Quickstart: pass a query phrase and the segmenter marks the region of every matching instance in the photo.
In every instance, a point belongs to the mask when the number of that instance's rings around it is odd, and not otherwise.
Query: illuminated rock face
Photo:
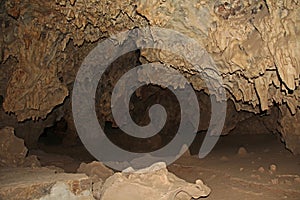
[[[297,0],[278,1],[274,0],[248,0],[244,1],[236,0],[201,1],[193,0],[148,1],[144,0],[105,1],[95,0],[86,1],[82,0],[43,1],[31,0],[24,1],[16,0],[6,0],[1,2],[0,17],[1,30],[0,37],[0,84],[0,101],[4,110],[0,115],[2,126],[7,124],[16,128],[16,134],[25,138],[30,136],[18,133],[19,122],[30,123],[33,119],[42,125],[40,129],[32,132],[33,144],[46,126],[50,126],[63,117],[68,121],[69,128],[74,131],[69,101],[66,97],[72,93],[72,85],[79,67],[84,58],[97,43],[113,34],[138,27],[155,26],[176,30],[196,40],[210,55],[214,60],[223,78],[223,85],[227,91],[227,96],[234,104],[228,111],[230,126],[225,126],[228,130],[242,119],[251,118],[249,113],[243,114],[239,117],[232,117],[232,112],[241,111],[247,111],[257,114],[262,112],[267,115],[275,105],[280,107],[281,113],[276,120],[271,120],[274,127],[279,119],[280,126],[278,127],[288,147],[295,153],[300,153],[297,129],[291,124],[296,124],[299,118],[300,94],[299,86],[300,62],[300,4]],[[195,90],[208,92],[203,82],[188,63],[172,54],[163,51],[146,49],[137,54],[130,55],[126,58],[139,57],[141,63],[159,61],[176,69],[183,73],[192,84]],[[113,121],[109,107],[109,92],[102,92],[100,103],[103,107],[101,115],[106,121]],[[115,77],[119,77],[126,71],[121,68],[116,68],[110,73],[115,76],[106,79],[113,81]],[[110,87],[111,81],[106,81],[104,85]],[[124,61],[135,65],[136,61]],[[11,116],[6,113],[14,113],[15,117]],[[40,120],[46,118],[47,123]]]

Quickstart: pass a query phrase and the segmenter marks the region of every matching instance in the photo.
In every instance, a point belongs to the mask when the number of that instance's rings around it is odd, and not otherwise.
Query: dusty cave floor
[[[193,182],[197,179],[202,179],[212,190],[211,194],[205,199],[241,200],[239,199],[248,200],[259,200],[264,199],[268,200],[287,199],[291,199],[300,200],[300,156],[296,156],[290,153],[279,140],[278,138],[271,134],[265,134],[263,135],[234,135],[221,137],[217,144],[211,153],[203,159],[198,159],[197,155],[188,156],[188,155],[183,156],[174,163],[168,167],[170,171],[189,182]],[[33,150],[29,153],[39,155],[42,165],[53,165],[59,167],[64,168],[66,172],[75,172],[81,162],[90,162],[95,159],[81,146],[64,147],[53,145],[40,145],[41,151]],[[194,143],[191,149],[192,154],[196,153],[197,145]],[[243,146],[246,152],[242,151],[239,152]]]

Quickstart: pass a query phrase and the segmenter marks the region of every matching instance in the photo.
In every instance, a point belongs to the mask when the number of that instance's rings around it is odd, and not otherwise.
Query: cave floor
[[[203,180],[212,190],[211,195],[206,199],[217,199],[232,200],[245,199],[258,200],[265,199],[269,200],[286,199],[300,199],[300,156],[295,156],[285,149],[283,144],[274,136],[270,134],[264,135],[242,135],[226,136],[221,138],[212,152],[205,158],[200,160],[196,155],[188,157],[186,156],[182,157],[170,166],[169,170],[185,180],[192,182],[199,178]],[[240,147],[244,147],[248,153],[239,152]],[[269,168],[273,164],[273,171]]]
[[[185,155],[169,166],[168,169],[179,177],[190,182],[200,179],[212,189],[211,194],[205,199],[218,200],[220,199],[225,200],[250,200],[263,199],[267,200],[290,199],[300,200],[300,156],[295,156],[284,148],[284,144],[280,142],[278,138],[271,134],[265,134],[263,135],[234,135],[221,137],[213,150],[208,156],[203,159],[199,159],[196,155]],[[93,160],[89,153],[80,146],[73,147],[49,146],[42,145],[40,148],[44,151],[32,151],[31,154],[37,154],[41,161],[42,165],[52,165],[64,168],[66,172],[71,172],[75,170],[81,162],[89,162]]]

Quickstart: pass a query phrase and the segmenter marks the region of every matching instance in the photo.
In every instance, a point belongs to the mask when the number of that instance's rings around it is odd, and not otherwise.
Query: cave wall
[[[229,108],[227,120],[229,125],[224,127],[227,134],[242,119],[251,118],[251,113],[271,115],[274,106],[280,107],[281,115],[266,126],[274,127],[281,132],[282,136],[288,147],[296,153],[300,153],[299,147],[300,141],[300,129],[294,126],[299,121],[300,91],[299,87],[300,61],[299,33],[300,17],[300,6],[298,0],[248,0],[244,1],[236,0],[193,1],[183,0],[156,1],[138,0],[112,1],[108,0],[65,0],[48,2],[33,0],[1,0],[0,19],[1,28],[0,41],[0,94],[3,98],[1,117],[1,126],[8,125],[14,126],[19,137],[37,138],[45,127],[52,125],[62,117],[67,119],[70,129],[74,131],[70,107],[70,102],[66,98],[72,93],[72,86],[78,69],[84,58],[97,43],[113,34],[138,27],[155,26],[176,30],[196,40],[213,58],[223,78],[222,87],[226,88],[228,99],[234,104],[229,104]],[[164,51],[144,49],[140,54],[140,63],[159,61],[180,71],[192,84],[196,90],[208,93],[205,84],[186,61]],[[108,110],[104,108],[103,112],[106,120],[113,121]],[[17,127],[41,127],[35,132],[31,128],[27,131],[23,128],[18,132]],[[245,112],[239,117],[234,117],[235,110]],[[124,70],[117,70],[113,72],[118,76],[122,74]],[[107,101],[108,95],[104,94],[102,103]]]

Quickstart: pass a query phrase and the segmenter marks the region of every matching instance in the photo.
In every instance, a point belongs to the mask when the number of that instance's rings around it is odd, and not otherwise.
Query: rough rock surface
[[[50,194],[44,196],[39,199],[40,200],[54,200],[58,199],[73,200],[94,200],[93,196],[92,196],[90,191],[84,191],[80,194],[79,195],[75,195],[70,189],[69,186],[64,183],[60,182],[57,182],[51,189]]]
[[[24,144],[24,142],[22,139],[18,138],[14,135],[14,129],[11,127],[6,127],[2,129],[0,129],[0,167],[16,167],[20,166],[35,167],[39,167],[40,163],[39,162],[35,156],[30,156],[26,157],[27,153],[27,149]]]
[[[299,30],[296,28],[300,18],[299,13],[300,8],[298,1],[289,0],[285,1],[241,1],[237,0],[225,1],[189,1],[185,0],[177,1],[149,1],[143,0],[138,2],[137,12],[147,18],[152,26],[158,26],[173,29],[181,32],[197,40],[210,54],[216,62],[218,71],[222,74],[224,81],[224,85],[234,100],[238,111],[242,109],[257,112],[267,110],[275,103],[280,104],[287,103],[292,113],[295,113],[295,109],[299,104],[298,98],[299,72],[299,57],[300,53],[299,44]],[[152,61],[156,59],[160,60],[172,65],[190,75],[193,86],[197,89],[203,89],[203,82],[192,76],[194,71],[185,64],[182,60],[167,52],[146,50],[142,54],[146,59]]]
[[[0,139],[0,143],[1,151],[0,149],[1,156],[0,154],[1,160],[1,166],[8,166],[12,165],[13,166],[17,166],[23,163],[27,152],[27,148],[24,145],[24,141],[21,139],[17,138],[14,134],[14,130],[10,127],[6,127],[6,128],[0,130],[0,135],[1,135]]]
[[[115,173],[114,175],[107,179],[103,186],[101,197],[101,199],[106,200],[125,199],[123,200],[136,199],[143,199],[150,200],[154,199],[161,200],[189,200],[193,198],[197,199],[201,197],[205,197],[209,195],[210,190],[207,186],[203,184],[201,180],[197,180],[195,184],[188,183],[171,173],[165,168],[161,168],[158,170],[155,168],[160,164],[155,164],[144,172],[126,173]]]
[[[72,91],[72,83],[82,60],[95,45],[99,41],[121,31],[149,25],[172,29],[180,32],[196,40],[213,58],[223,79],[223,86],[227,91],[228,97],[234,102],[234,106],[238,111],[245,110],[255,113],[268,112],[275,105],[288,107],[292,121],[297,122],[296,113],[300,104],[299,98],[300,52],[299,38],[300,8],[298,0],[261,0],[253,1],[227,0],[201,1],[197,0],[161,1],[133,0],[118,1],[100,0],[88,1],[80,0],[46,1],[28,0],[24,1],[16,0],[5,0],[0,2],[0,22],[1,26],[0,39],[0,99],[6,113],[14,113],[17,121],[35,120],[49,118],[57,106],[61,105]],[[147,49],[141,51],[141,63],[159,61],[178,70],[184,74],[196,90],[208,92],[197,71],[184,60],[167,52],[156,50]],[[44,128],[54,123],[58,117],[48,123],[41,121],[41,127],[31,134],[35,142]],[[288,124],[281,120],[282,137],[288,143]],[[72,121],[70,110],[66,117],[71,127]],[[108,116],[107,110],[103,110],[103,115]],[[288,145],[296,153],[300,151]],[[10,118],[8,114],[3,114],[4,118]]]
[[[113,171],[101,163],[96,161],[93,161],[93,162],[86,164],[88,163],[81,163],[81,164],[77,170],[78,173],[85,173],[87,176],[92,177],[94,178],[92,179],[100,179],[104,181],[109,177],[113,175]]]
[[[280,123],[279,130],[279,131],[282,135],[282,139],[285,143],[287,148],[293,152],[299,153],[300,151],[300,117],[299,108],[298,111],[295,115],[292,115],[289,111],[287,107],[282,107],[281,109],[282,117],[279,122]]]
[[[37,199],[45,200],[64,199],[93,199],[91,192],[92,186],[91,181],[86,175],[82,174],[74,174],[56,173],[56,171],[45,168],[38,168],[34,169],[26,168],[0,168],[0,199],[16,199],[20,200]]]
[[[81,163],[81,164],[77,170],[78,173],[83,173],[90,177],[90,178],[92,181],[92,192],[95,199],[101,199],[101,196],[103,184],[106,180],[107,179],[114,174],[112,170],[108,168],[100,162],[93,161],[93,162],[87,164],[85,163]]]
[[[45,120],[40,120],[36,121],[28,120],[25,121],[20,123],[15,115],[10,115],[6,113],[5,112],[2,106],[2,104],[0,104],[0,128],[3,128],[7,126],[12,127],[14,127],[16,136],[21,137],[19,138],[25,139],[24,140],[26,147],[31,148],[35,148],[40,135],[43,133],[45,128],[53,126],[57,121],[61,120],[64,115],[64,111],[66,106],[55,108],[48,116]]]

